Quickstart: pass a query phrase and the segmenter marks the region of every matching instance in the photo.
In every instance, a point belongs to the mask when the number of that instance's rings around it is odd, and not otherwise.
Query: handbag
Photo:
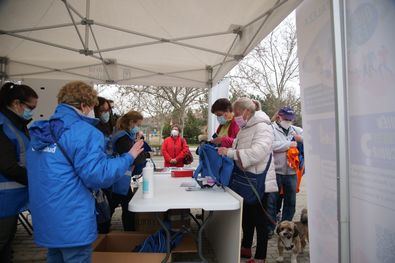
[[[107,198],[103,191],[100,189],[96,191],[87,188],[91,191],[95,201],[96,219],[98,224],[102,224],[103,223],[111,220],[111,209]],[[73,170],[76,176],[77,174],[75,168],[72,161],[64,149],[58,141],[55,135],[51,126],[51,123],[49,123],[49,127],[52,138],[66,159],[73,169]]]
[[[193,161],[193,156],[190,150],[189,151],[189,147],[188,150],[185,155],[183,160],[183,164],[186,165],[188,165],[192,163]],[[186,143],[184,138],[183,141],[183,147],[184,149],[184,144]]]
[[[230,184],[230,188],[242,197],[243,197],[245,203],[250,204],[254,204],[262,201],[265,191],[265,182],[266,176],[270,166],[272,158],[272,154],[271,153],[268,162],[264,171],[259,174],[255,174],[250,172],[246,172],[242,166],[240,169],[239,165],[235,165],[232,174],[232,179]],[[239,152],[237,150],[238,159],[240,160]]]

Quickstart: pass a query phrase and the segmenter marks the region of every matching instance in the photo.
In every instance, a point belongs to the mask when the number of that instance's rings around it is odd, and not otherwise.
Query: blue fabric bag
[[[245,203],[250,204],[254,204],[262,200],[265,192],[265,183],[266,175],[270,166],[272,158],[272,154],[271,153],[269,160],[265,169],[261,174],[256,174],[249,172],[247,172],[241,169],[235,164],[232,175],[232,180],[230,184],[230,188],[242,197],[243,197]]]
[[[208,144],[201,144],[198,150],[199,160],[199,164],[194,174],[195,180],[201,173],[201,177],[205,177],[209,176],[216,181],[216,184],[222,186],[228,186],[230,182],[234,165],[233,160],[227,157],[219,155],[215,146]]]
[[[155,233],[147,237],[142,244],[136,246],[133,252],[148,253],[166,253],[167,251],[166,237],[166,233],[164,229],[162,228]],[[170,242],[170,246],[171,250],[178,246],[181,242],[183,238],[184,234],[184,232],[180,230],[181,231],[170,231],[171,237]],[[171,225],[169,221],[165,221],[164,223],[168,229],[171,229]]]

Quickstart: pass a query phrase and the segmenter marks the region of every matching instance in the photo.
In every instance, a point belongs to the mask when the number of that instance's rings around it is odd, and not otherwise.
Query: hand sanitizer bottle
[[[148,160],[144,169],[143,167],[143,198],[153,198],[154,194],[154,166],[151,160]]]

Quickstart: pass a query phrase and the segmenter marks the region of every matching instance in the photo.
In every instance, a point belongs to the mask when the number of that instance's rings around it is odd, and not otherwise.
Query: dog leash
[[[277,224],[272,218],[269,214],[264,207],[258,192],[250,180],[250,178],[245,174],[245,170],[242,164],[239,152],[240,151],[236,150],[236,154],[238,158],[238,160],[236,160],[236,163],[240,165],[241,170],[243,173],[243,175],[247,180],[252,190],[256,196],[264,214],[272,225],[276,226]],[[271,161],[271,158],[268,160]],[[270,167],[270,164],[269,165]]]

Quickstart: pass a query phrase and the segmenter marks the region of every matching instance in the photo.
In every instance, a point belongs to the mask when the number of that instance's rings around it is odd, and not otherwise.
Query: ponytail
[[[0,92],[0,109],[6,108],[7,106],[11,106],[12,102],[15,100],[19,100],[23,102],[27,102],[28,101],[32,98],[36,98],[37,100],[38,96],[37,93],[30,87],[26,85],[15,84],[11,82],[7,82],[1,87]]]

